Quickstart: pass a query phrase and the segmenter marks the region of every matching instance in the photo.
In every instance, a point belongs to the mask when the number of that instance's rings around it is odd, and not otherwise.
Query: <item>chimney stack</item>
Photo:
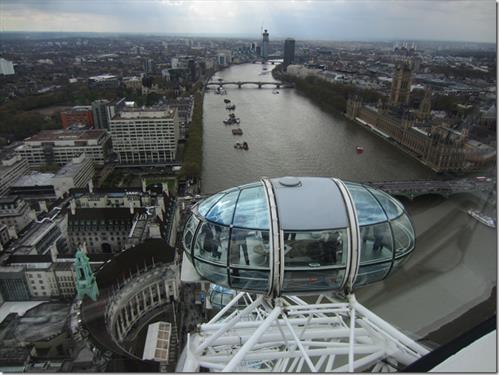
[[[74,215],[75,215],[76,211],[76,204],[74,199],[71,199],[70,204],[71,214]]]
[[[92,178],[88,183],[88,187],[89,193],[93,193],[94,187]]]
[[[133,201],[129,201],[130,214],[131,213],[133,216],[134,212],[134,208]]]

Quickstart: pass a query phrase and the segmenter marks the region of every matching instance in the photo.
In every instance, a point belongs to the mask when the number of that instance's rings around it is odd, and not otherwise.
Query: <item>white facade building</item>
[[[89,158],[93,160],[96,164],[103,165],[107,159],[111,149],[111,139],[109,135],[106,131],[101,129],[83,130],[61,130],[43,131],[25,139],[23,144],[14,149],[16,153],[27,160],[30,166],[40,166],[48,164],[57,164],[62,165],[67,163],[84,153]]]
[[[160,163],[175,160],[179,135],[179,123],[176,109],[155,109],[151,108],[143,109],[127,108],[115,115],[110,121],[110,131],[114,150],[118,155],[120,163],[125,164]]]
[[[18,155],[15,155],[7,159],[2,160],[0,166],[0,195],[4,195],[8,190],[9,187],[19,178],[23,175],[29,173],[29,166],[27,160],[23,158]]]
[[[231,64],[232,60],[232,55],[231,51],[227,50],[222,50],[217,53],[217,64],[221,66],[227,66]]]
[[[95,169],[93,163],[93,161],[84,154],[82,154],[65,165],[54,175],[53,182],[54,190],[58,198],[62,197],[69,189],[77,187],[86,187],[95,174]]]
[[[13,75],[15,74],[14,67],[13,63],[3,58],[0,58],[0,74],[5,75]]]
[[[27,265],[26,272],[26,276],[30,293],[34,297],[55,297],[59,295],[55,276],[51,269],[52,263],[35,263]]]
[[[32,297],[37,298],[55,297],[68,298],[74,297],[76,293],[76,276],[72,261],[58,262],[30,262],[24,263],[26,279],[28,283],[29,291]]]

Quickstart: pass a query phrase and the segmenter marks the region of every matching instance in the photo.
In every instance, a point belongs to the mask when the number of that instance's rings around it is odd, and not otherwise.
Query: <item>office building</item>
[[[142,88],[142,80],[140,77],[136,76],[132,76],[128,77],[123,77],[123,84],[126,88],[134,90],[141,90]]]
[[[93,101],[91,106],[93,115],[94,127],[98,129],[108,129],[108,107],[109,101],[104,99]]]
[[[70,162],[73,158],[78,157],[83,153],[97,164],[102,166],[107,160],[111,151],[111,138],[107,132],[101,129],[83,130],[59,130],[43,131],[25,139],[23,144],[14,149],[16,153],[27,160],[30,166],[41,166],[49,164],[57,164],[62,165]]]
[[[11,238],[15,238],[19,232],[23,230],[30,223],[36,218],[34,211],[29,206],[25,200],[15,196],[5,196],[0,198],[0,224],[4,224],[8,227]]]
[[[218,55],[217,56],[217,61],[218,65],[223,66],[227,65],[226,64],[226,58],[224,54],[220,54]]]
[[[89,254],[100,253],[117,253],[124,249],[127,242],[134,223],[138,221],[144,213],[144,209],[126,208],[72,208],[68,216],[68,236],[72,250],[79,248],[84,244]]]
[[[93,76],[88,78],[88,86],[91,88],[117,88],[119,87],[121,83],[119,77],[113,75],[107,74],[101,74],[103,75]]]
[[[225,50],[221,51],[218,51],[217,56],[217,64],[220,66],[227,66],[231,64],[232,60],[232,55],[231,51]]]
[[[61,117],[61,123],[63,128],[66,129],[72,126],[81,126],[89,128],[94,128],[94,123],[92,111],[92,106],[75,106],[70,110],[66,111],[62,111],[60,115]]]
[[[412,78],[412,72],[409,64],[404,62],[405,63],[399,63],[396,67],[396,69],[393,77],[389,102],[393,106],[404,105],[408,104],[410,95],[411,84]]]
[[[291,38],[289,38],[285,40],[284,45],[284,57],[283,64],[284,68],[288,68],[286,67],[294,63],[295,51],[295,40]]]
[[[7,60],[3,58],[0,58],[0,74],[3,75],[14,75],[15,73],[14,66],[12,62]]]
[[[144,62],[144,72],[147,74],[149,74],[153,73],[154,69],[154,63],[152,59],[145,59]]]
[[[129,107],[123,109],[110,120],[110,131],[114,150],[117,154],[121,164],[134,164],[132,165],[151,163],[163,163],[175,160],[176,156],[177,144],[179,137],[179,122],[176,109],[169,109],[168,107],[156,108],[135,108]]]
[[[261,56],[265,61],[268,57],[269,53],[269,34],[267,30],[268,29],[265,29],[262,35],[262,43],[261,52]]]
[[[44,173],[33,171],[22,176],[13,183],[7,194],[9,196],[16,196],[21,198],[30,204],[31,207],[36,211],[47,211],[47,202],[55,201],[57,198],[54,186],[54,180],[55,174],[48,172]]]
[[[56,196],[60,198],[72,188],[79,187],[86,187],[92,179],[95,174],[95,169],[93,163],[93,161],[84,154],[83,154],[76,158],[75,158],[65,165],[57,172],[53,178],[53,184]]]
[[[65,219],[63,214],[60,214],[52,220],[47,220],[39,222],[34,222],[24,234],[14,243],[13,243],[11,248],[15,253],[17,255],[43,255],[55,253],[56,254],[67,254],[69,250],[66,239],[61,230],[65,223]]]
[[[23,175],[29,172],[29,166],[27,160],[19,156],[14,154],[8,158],[1,161],[0,168],[0,195],[6,194],[10,186],[12,186],[15,181]]]
[[[20,266],[9,266],[7,267],[0,267],[0,293],[2,296],[4,301],[27,301],[31,299],[28,284],[26,279],[24,267]]]

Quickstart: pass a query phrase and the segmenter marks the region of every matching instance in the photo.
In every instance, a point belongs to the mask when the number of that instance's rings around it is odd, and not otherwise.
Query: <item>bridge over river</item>
[[[448,197],[455,194],[466,193],[487,193],[495,191],[496,181],[494,178],[468,178],[452,180],[418,180],[396,181],[368,182],[367,184],[380,189],[392,195],[403,196],[407,198],[412,199],[418,196],[429,194],[434,194]]]
[[[219,82],[210,82],[206,83],[205,87],[213,86],[222,87],[229,85],[233,85],[239,87],[237,88],[242,88],[242,86],[247,85],[255,85],[259,87],[257,88],[261,88],[264,86],[272,86],[276,88],[293,88],[294,84],[290,83],[286,83],[277,81],[221,81]]]
[[[491,192],[495,192],[496,186],[496,178],[474,177],[476,178],[467,178],[451,180],[403,180],[393,181],[371,182],[364,182],[366,184],[382,190],[391,195],[406,197],[412,200],[419,196],[431,194],[438,195],[448,198],[452,195],[458,194],[469,193],[487,194]],[[213,194],[204,194],[191,197],[183,197],[187,200],[194,199],[194,201],[208,197]]]

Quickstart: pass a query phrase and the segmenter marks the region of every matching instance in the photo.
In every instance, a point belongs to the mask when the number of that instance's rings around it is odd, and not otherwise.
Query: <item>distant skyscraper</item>
[[[411,86],[412,76],[412,72],[410,67],[408,63],[404,62],[398,64],[395,71],[392,81],[391,91],[390,98],[390,104],[394,106],[402,104],[408,104],[409,100]]]
[[[256,43],[252,42],[251,45],[251,51],[255,51],[256,45]]]
[[[255,49],[256,56],[259,57],[261,56],[261,48],[260,46],[256,46]]]
[[[152,59],[146,59],[144,62],[144,72],[147,74],[153,73],[154,67],[154,63]]]
[[[262,35],[262,43],[261,54],[263,59],[265,60],[268,58],[269,50],[269,34],[267,30],[268,29],[265,29]]]
[[[0,75],[11,75],[15,74],[14,67],[12,62],[7,60],[3,58],[0,58]]]
[[[288,68],[286,67],[294,63],[295,51],[295,40],[291,38],[289,38],[285,40],[284,45],[284,60],[283,62],[284,68]]]

